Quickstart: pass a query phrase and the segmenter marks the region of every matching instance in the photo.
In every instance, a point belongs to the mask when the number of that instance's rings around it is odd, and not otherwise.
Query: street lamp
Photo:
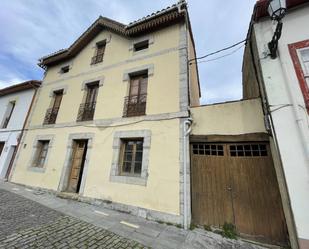
[[[281,20],[284,16],[286,12],[286,0],[270,0],[268,4],[268,8],[267,9],[270,16],[272,20]]]
[[[276,29],[271,41],[268,44],[268,46],[270,53],[271,58],[273,59],[277,58],[277,54],[278,42],[281,36],[282,29],[282,25],[283,25],[281,21],[284,16],[286,12],[286,0],[269,0],[268,7],[267,9],[271,19],[277,21],[277,24]]]

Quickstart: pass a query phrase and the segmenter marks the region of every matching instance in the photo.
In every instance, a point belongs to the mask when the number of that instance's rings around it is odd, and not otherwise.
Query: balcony
[[[78,114],[77,121],[86,121],[93,120],[95,110],[96,102],[89,102],[87,103],[82,103],[79,108]]]
[[[143,94],[139,95],[127,96],[125,98],[124,104],[123,117],[128,117],[145,115],[146,108],[146,104],[147,94]]]
[[[59,109],[59,107],[57,108],[51,108],[47,109],[44,120],[43,124],[45,125],[50,124],[55,124],[57,117]]]
[[[91,65],[99,63],[103,61],[103,58],[104,54],[99,54],[97,55],[92,57],[91,61]]]

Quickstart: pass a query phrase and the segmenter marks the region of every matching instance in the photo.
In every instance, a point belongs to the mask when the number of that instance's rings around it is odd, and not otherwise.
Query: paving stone
[[[37,203],[10,192],[0,189],[0,221],[0,248],[24,248],[22,249],[34,248],[91,248],[95,249],[100,248],[112,248],[116,249],[121,248],[146,248],[145,246],[137,242],[120,236],[91,224],[55,211]],[[120,228],[124,232],[132,232],[129,228]],[[34,213],[35,218],[32,217]]]

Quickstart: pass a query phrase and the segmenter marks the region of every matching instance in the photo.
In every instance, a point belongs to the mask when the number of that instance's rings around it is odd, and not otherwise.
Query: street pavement
[[[172,226],[151,221],[125,213],[90,204],[60,198],[49,192],[30,188],[5,182],[0,182],[0,248],[16,248],[20,249],[33,248],[86,248],[137,249],[144,248],[167,249],[266,249],[260,246],[245,242],[241,240],[231,240],[223,238],[220,235],[209,232],[202,229],[186,230]]]

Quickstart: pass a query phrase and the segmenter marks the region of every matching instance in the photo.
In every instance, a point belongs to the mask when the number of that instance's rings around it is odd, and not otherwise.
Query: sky
[[[100,15],[113,19],[126,24],[177,2],[179,0],[0,0],[0,88],[31,79],[42,79],[44,71],[37,66],[38,59],[60,49],[69,47]],[[245,39],[247,32],[255,0],[188,0],[190,18],[198,57],[233,44]],[[200,104],[207,104],[240,99],[242,98],[242,81],[241,76],[243,47],[237,46],[237,51],[233,50],[207,58],[211,60],[198,64],[202,96]],[[235,53],[217,60],[212,60],[234,51]]]

